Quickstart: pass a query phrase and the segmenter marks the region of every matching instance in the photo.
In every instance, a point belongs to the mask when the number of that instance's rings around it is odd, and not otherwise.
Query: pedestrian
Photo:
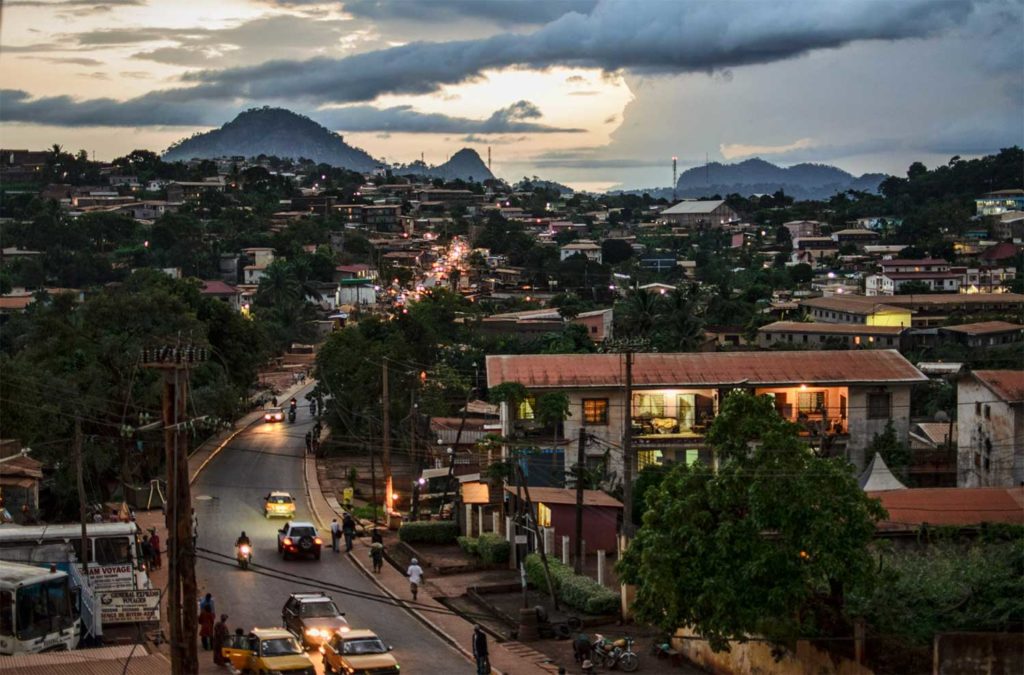
[[[345,540],[346,552],[351,552],[353,544],[353,540],[356,532],[356,524],[350,513],[346,512],[343,518],[342,527],[342,533]]]
[[[209,610],[212,614],[216,615],[215,608],[214,600],[211,593],[207,593],[202,600],[200,600],[199,606],[201,610],[205,608]]]
[[[411,558],[411,563],[407,569],[407,575],[410,580],[410,585],[412,597],[414,601],[417,599],[418,589],[423,579],[423,571],[416,558]]]
[[[144,564],[147,570],[153,570],[153,549],[148,535],[144,535],[142,539],[140,547]]]
[[[339,541],[342,535],[342,529],[336,518],[334,518],[331,524],[331,528],[332,548],[336,553],[339,552]]]
[[[384,557],[384,548],[382,543],[378,542],[372,542],[370,549],[370,555],[372,562],[374,573],[379,574],[382,568]]]
[[[209,651],[212,647],[214,629],[216,618],[215,614],[206,607],[202,607],[199,614],[198,620],[200,629],[199,633],[201,638],[202,648]]]
[[[162,563],[161,540],[155,528],[150,528],[150,544],[153,550],[153,569],[162,569]]]
[[[193,548],[195,548],[197,544],[198,536],[198,518],[193,507],[191,510],[191,525],[193,544]]]
[[[473,655],[476,660],[477,670],[477,675],[490,675],[490,667],[488,655],[488,650],[487,637],[481,626],[478,623],[474,628],[472,639],[472,649]]]
[[[227,661],[222,652],[225,640],[231,634],[226,623],[228,615],[222,614],[219,622],[214,626],[212,643],[214,664],[219,665],[224,665]]]
[[[312,452],[312,431],[307,431],[305,435],[305,442],[307,453],[308,454]]]
[[[275,395],[272,399],[272,406],[276,408],[277,406],[278,408],[278,400],[276,396]]]
[[[375,527],[372,531],[371,536],[371,541],[374,543],[379,543],[383,544],[383,540],[382,535],[379,529]]]

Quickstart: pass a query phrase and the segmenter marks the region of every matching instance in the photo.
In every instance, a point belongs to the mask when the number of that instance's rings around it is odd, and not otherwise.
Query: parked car
[[[255,628],[247,635],[232,635],[228,637],[221,651],[228,659],[237,672],[252,673],[279,673],[291,675],[316,675],[316,670],[311,660],[291,633],[282,628]]]
[[[401,668],[391,653],[392,647],[384,643],[373,631],[364,629],[354,629],[346,633],[336,633],[319,649],[323,655],[325,673],[373,673],[373,675],[399,675]]]
[[[282,609],[282,620],[286,628],[306,647],[319,646],[336,633],[346,634],[350,629],[347,620],[330,597],[325,592],[317,593],[292,593]]]
[[[322,539],[318,536],[315,526],[309,522],[288,522],[278,532],[278,552],[286,559],[295,556],[311,556],[319,561],[321,557]]]
[[[282,491],[271,491],[265,499],[265,515],[268,519],[275,516],[279,517],[294,518],[296,507],[294,498],[288,492]]]

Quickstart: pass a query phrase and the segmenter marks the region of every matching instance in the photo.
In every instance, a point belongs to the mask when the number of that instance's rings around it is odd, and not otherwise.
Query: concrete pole
[[[603,586],[605,582],[605,560],[606,552],[603,550],[597,550],[597,583]]]
[[[478,506],[478,518],[479,524],[478,531],[479,535],[483,534],[485,530],[484,511],[484,506]]]
[[[514,535],[511,517],[505,517],[505,527],[506,539],[510,544],[514,544]]]
[[[470,503],[465,505],[466,521],[466,537],[473,537],[473,519],[474,521],[473,507]]]
[[[497,510],[491,513],[492,519],[492,529],[495,534],[500,534],[500,514]]]
[[[550,527],[543,530],[544,536],[544,550],[546,554],[554,555],[555,547],[555,533],[553,528]]]
[[[566,535],[562,535],[562,561],[563,565],[570,566],[570,538]]]

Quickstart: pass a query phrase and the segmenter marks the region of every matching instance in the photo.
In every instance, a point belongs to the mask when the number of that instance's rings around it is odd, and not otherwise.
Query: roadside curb
[[[373,573],[355,556],[348,554],[349,558],[362,573],[397,604],[445,642],[453,649],[466,658],[472,664],[475,660],[472,653],[465,649],[457,640],[435,625],[420,612],[408,606],[403,599],[396,595],[379,581]],[[316,474],[316,465],[315,456],[305,455],[306,464],[303,473],[308,502],[315,517],[322,528],[327,521],[320,514],[312,497],[308,470],[309,465],[313,464],[314,478]],[[492,667],[492,675],[504,675],[504,673]],[[322,494],[317,479],[317,490]]]

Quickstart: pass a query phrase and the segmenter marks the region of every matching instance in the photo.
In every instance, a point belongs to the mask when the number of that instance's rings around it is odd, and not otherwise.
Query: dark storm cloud
[[[385,94],[424,94],[477,78],[487,69],[511,67],[587,66],[612,71],[625,68],[638,73],[672,73],[705,71],[785,60],[816,50],[835,48],[860,40],[898,40],[929,36],[961,24],[974,8],[971,0],[903,0],[899,2],[864,2],[860,0],[836,0],[810,3],[798,0],[770,2],[726,3],[607,2],[598,5],[589,15],[568,13],[527,35],[504,33],[483,39],[433,43],[418,42],[342,58],[317,58],[305,61],[276,60],[255,66],[188,73],[184,79],[197,83],[192,96],[203,97],[301,98],[319,103],[369,101]]]
[[[65,126],[117,126],[219,125],[234,116],[238,107],[228,104],[203,104],[185,101],[170,101],[167,96],[145,95],[122,102],[107,98],[76,100],[66,96],[46,97],[32,99],[28,93],[20,90],[0,90],[4,121]],[[380,109],[370,106],[354,106],[308,111],[309,116],[328,128],[352,132],[491,134],[518,133],[576,133],[582,129],[554,127],[526,120],[542,117],[534,103],[521,101],[496,111],[487,119],[471,119],[435,113],[421,113],[406,105]]]
[[[596,6],[597,0],[425,0],[411,3],[407,0],[345,0],[344,5],[345,11],[357,17],[378,20],[414,20],[424,22],[438,23],[467,18],[481,19],[500,24],[543,25],[570,12],[589,13]],[[301,2],[285,0],[279,4],[310,4]]]

